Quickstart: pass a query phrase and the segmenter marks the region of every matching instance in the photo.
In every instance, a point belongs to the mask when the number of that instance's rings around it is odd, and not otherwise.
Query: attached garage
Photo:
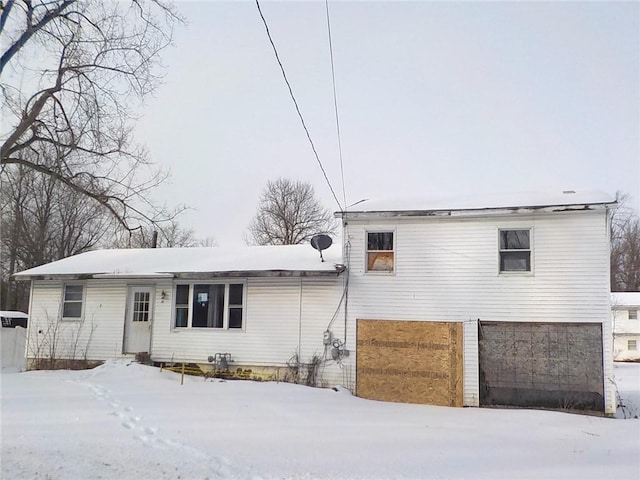
[[[570,410],[583,410],[604,411],[604,384],[602,326],[596,323],[536,323],[492,322],[479,322],[480,406],[506,406],[554,408]]]
[[[463,406],[463,386],[462,355],[463,343],[461,323],[450,322],[369,320],[359,319],[357,323],[357,361],[356,394],[361,397],[376,400],[448,406]]]

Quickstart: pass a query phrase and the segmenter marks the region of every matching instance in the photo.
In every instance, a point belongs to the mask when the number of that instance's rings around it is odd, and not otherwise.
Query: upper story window
[[[224,329],[243,329],[244,295],[244,283],[220,283],[218,284],[176,284],[175,305],[175,314],[174,323],[175,327],[207,328]]]
[[[637,320],[638,318],[638,311],[634,309],[628,311],[628,318],[631,320]]]
[[[516,229],[512,230],[502,229],[499,232],[499,240],[500,272],[531,272],[531,229]]]
[[[394,232],[386,232],[367,232],[367,272],[394,272]]]
[[[63,292],[62,319],[77,320],[82,318],[84,294],[84,285],[64,285]]]

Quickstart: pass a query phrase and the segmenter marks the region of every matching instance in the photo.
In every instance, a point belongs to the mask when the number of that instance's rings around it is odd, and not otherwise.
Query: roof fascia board
[[[383,218],[414,217],[473,217],[528,214],[541,213],[577,212],[603,210],[615,204],[572,204],[570,205],[564,205],[525,207],[490,208],[470,209],[444,210],[413,210],[391,211],[373,211],[337,212],[333,215],[337,218],[343,218],[347,217],[352,220],[362,219]]]
[[[117,274],[45,274],[27,275],[15,274],[11,277],[18,281],[49,280],[77,280],[100,279],[145,279],[143,280],[169,278],[202,280],[219,278],[278,277],[309,277],[334,276],[342,274],[347,268],[342,265],[336,265],[335,270],[316,271],[296,270],[265,270],[243,271],[209,272],[191,272],[169,273],[150,275],[141,274],[139,275]]]
[[[175,278],[182,279],[200,279],[223,278],[255,277],[268,278],[291,277],[309,277],[332,276],[339,275],[345,271],[345,266],[339,265],[332,271],[327,270],[325,271],[287,270],[269,270],[247,271],[208,272],[184,272],[175,274]]]

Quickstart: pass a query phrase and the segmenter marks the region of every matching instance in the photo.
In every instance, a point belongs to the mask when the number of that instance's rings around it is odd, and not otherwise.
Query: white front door
[[[151,326],[153,318],[153,300],[155,291],[154,287],[146,286],[133,286],[128,288],[128,301],[124,335],[124,353],[138,353],[150,351],[151,331]]]

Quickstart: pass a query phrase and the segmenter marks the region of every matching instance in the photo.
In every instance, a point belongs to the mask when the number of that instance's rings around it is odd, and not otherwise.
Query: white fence
[[[26,345],[26,329],[21,327],[13,328],[0,328],[1,346],[0,352],[1,354],[1,360],[0,364],[2,371],[26,371],[26,365],[25,351]]]

